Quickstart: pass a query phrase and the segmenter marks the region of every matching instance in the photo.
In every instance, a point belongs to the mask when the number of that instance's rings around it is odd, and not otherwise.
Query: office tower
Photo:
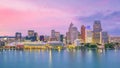
[[[83,24],[81,27],[81,38],[83,41],[84,44],[86,41],[86,37],[85,39],[86,34],[86,30],[85,32],[86,28]]]
[[[50,36],[45,35],[44,38],[44,42],[46,42],[50,41]]]
[[[93,43],[93,32],[90,27],[91,26],[87,26],[86,29],[86,43]]]
[[[69,43],[73,43],[74,41],[74,40],[78,39],[78,35],[79,33],[77,29],[77,27],[73,27],[73,26],[72,22],[69,27],[69,29],[67,33],[66,32],[67,40],[68,45]]]
[[[34,41],[38,41],[39,39],[38,33],[36,32],[34,32],[34,36],[32,37],[34,37]]]
[[[93,41],[94,43],[98,43],[101,44],[102,42],[102,31],[101,22],[99,21],[95,21],[93,27]]]
[[[60,37],[60,41],[63,42],[64,40],[64,35],[61,34]]]
[[[40,41],[44,41],[44,35],[40,35]]]
[[[78,31],[76,27],[73,27],[73,30],[71,32],[71,41],[73,44],[74,40],[78,39]]]
[[[56,39],[55,32],[56,34],[55,30],[51,30],[51,41],[56,41]]]
[[[28,30],[28,36],[30,37],[34,36],[34,30]]]
[[[37,32],[34,32],[34,30],[28,30],[28,36],[26,36],[26,40],[29,40],[33,42],[36,41],[38,41],[38,36]]]
[[[60,32],[55,32],[56,41],[60,41]]]
[[[15,40],[17,41],[21,41],[22,37],[22,33],[18,32],[16,32],[15,35]]]
[[[70,32],[66,32],[66,43],[69,44],[70,44]]]
[[[102,32],[102,42],[104,43],[108,43],[109,41],[109,36],[107,32]]]

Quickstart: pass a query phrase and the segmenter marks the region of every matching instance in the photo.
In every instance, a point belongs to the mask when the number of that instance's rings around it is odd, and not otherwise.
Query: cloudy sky
[[[110,35],[120,35],[120,0],[0,0],[0,34],[1,36],[6,35],[14,35],[15,32],[21,32],[25,35],[27,34],[27,30],[31,29],[34,30],[40,34],[50,34],[50,30],[53,29],[57,30],[55,31],[59,31],[64,34],[65,34],[66,30],[67,32],[68,30],[69,25],[72,21],[74,25],[78,27],[78,30],[80,30],[81,25],[86,25],[87,27],[89,24],[92,28],[92,26],[95,20],[101,20],[102,28],[103,26],[103,31],[108,31]]]

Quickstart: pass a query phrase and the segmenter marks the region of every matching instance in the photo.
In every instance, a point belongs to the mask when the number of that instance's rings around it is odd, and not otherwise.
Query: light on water
[[[119,65],[120,61],[119,59],[120,57],[120,50],[111,50],[91,49],[80,50],[72,49],[69,49],[65,50],[26,50],[22,51],[8,50],[1,50],[0,53],[0,68],[120,68],[120,63]]]

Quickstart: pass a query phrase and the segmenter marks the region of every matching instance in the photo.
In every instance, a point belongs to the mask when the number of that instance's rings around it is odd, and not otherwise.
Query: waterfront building
[[[99,21],[95,21],[93,27],[93,41],[94,43],[98,43],[101,44],[102,42],[102,31],[101,22]]]
[[[74,43],[74,40],[78,39],[78,35],[79,33],[77,27],[74,27],[72,23],[71,23],[69,27],[69,29],[67,33],[66,32],[67,39],[67,43]]]
[[[75,41],[74,39],[74,45],[77,46],[81,46],[81,42],[80,39],[76,39]]]
[[[52,47],[59,46],[64,46],[64,43],[60,41],[49,41],[47,44],[50,46],[54,46]]]
[[[1,41],[0,42],[0,46],[5,46],[5,42]]]
[[[114,43],[120,43],[120,36],[111,36],[109,40],[109,42]]]
[[[8,42],[12,41],[10,42],[15,41],[15,36],[0,36],[0,40],[3,41]]]
[[[51,30],[51,39],[49,40],[54,41],[56,41],[57,40],[55,34],[56,34],[55,30]]]
[[[44,35],[40,35],[40,41],[44,41]]]
[[[64,35],[61,34],[60,37],[60,41],[63,42],[64,40]]]
[[[50,36],[45,35],[44,38],[44,42],[50,41]]]
[[[26,40],[28,40],[33,41],[33,42],[38,40],[38,33],[36,32],[33,31],[35,30],[28,30],[28,36],[26,36]]]
[[[56,41],[60,41],[60,32],[55,32]]]
[[[102,32],[102,43],[108,43],[109,41],[109,36],[107,32]]]
[[[93,32],[90,27],[91,26],[87,26],[86,31],[85,39],[86,37],[86,43],[93,43]]]
[[[66,32],[66,44],[70,44],[70,32]]]
[[[83,24],[81,27],[81,38],[83,41],[84,44],[86,41],[86,36],[85,38],[86,34],[86,28]]]
[[[28,30],[28,36],[30,37],[34,36],[34,30]]]
[[[39,37],[37,32],[34,32],[34,36],[35,40],[33,41],[39,41]]]
[[[17,41],[21,41],[22,39],[22,33],[18,32],[16,32],[15,35],[15,40]]]

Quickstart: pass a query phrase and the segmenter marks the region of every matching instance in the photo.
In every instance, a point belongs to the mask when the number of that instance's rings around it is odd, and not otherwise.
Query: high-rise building
[[[64,40],[64,35],[61,34],[60,37],[60,41],[63,42]]]
[[[55,30],[51,30],[51,41],[56,41],[56,39],[55,32],[56,34]]]
[[[50,41],[50,36],[45,35],[44,38],[44,42],[46,42]]]
[[[38,33],[36,32],[34,32],[34,38],[35,40],[33,41],[38,41],[39,39]]]
[[[70,32],[66,32],[66,43],[69,44],[70,44]]]
[[[16,32],[15,35],[15,40],[20,41],[21,41],[22,37],[22,33],[18,32]]]
[[[35,30],[28,30],[28,36],[26,36],[26,40],[34,41],[38,41],[38,33],[36,32],[33,31]]]
[[[93,43],[93,31],[90,30],[86,30],[86,43]]]
[[[111,36],[109,40],[111,43],[119,43],[120,41],[120,36]]]
[[[83,41],[84,44],[86,41],[86,37],[85,39],[86,33],[86,28],[83,24],[81,27],[81,38]]]
[[[44,35],[40,35],[40,41],[44,41]]]
[[[28,35],[29,37],[34,36],[34,30],[28,30]]]
[[[72,22],[69,27],[69,29],[67,33],[66,32],[67,39],[67,43],[74,43],[74,40],[78,39],[78,35],[79,33],[77,29],[77,27],[73,27],[73,26]]]
[[[102,31],[101,22],[99,21],[95,21],[93,27],[93,41],[94,43],[98,43],[101,44],[102,42]]]
[[[60,41],[60,32],[55,32],[56,41]]]
[[[109,36],[107,32],[102,32],[102,42],[104,43],[108,43],[109,41]]]
[[[86,29],[86,43],[93,43],[93,32],[90,26],[87,26]]]

